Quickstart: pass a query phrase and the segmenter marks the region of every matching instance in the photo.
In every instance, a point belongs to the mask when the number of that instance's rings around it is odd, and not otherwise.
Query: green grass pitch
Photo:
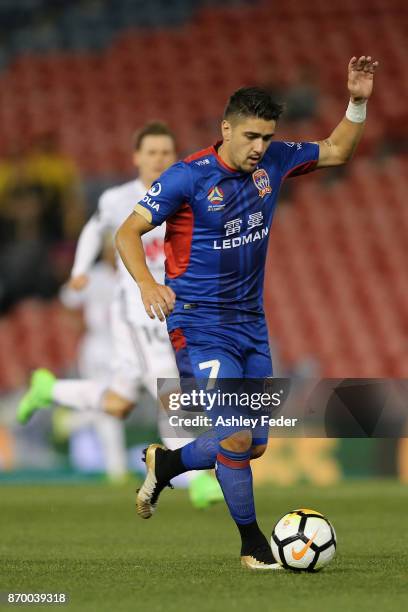
[[[239,543],[236,531],[223,503],[203,512],[191,509],[185,491],[165,491],[156,514],[151,520],[143,521],[136,516],[134,509],[134,486],[116,488],[98,484],[30,486],[2,485],[0,492],[0,591],[31,592],[67,592],[70,598],[68,606],[45,606],[49,609],[116,611],[193,611],[257,610],[296,611],[390,611],[407,610],[408,596],[408,488],[391,481],[357,481],[330,488],[317,488],[304,485],[287,489],[265,486],[256,490],[259,523],[269,536],[274,522],[284,513],[298,507],[314,507],[332,519],[338,535],[338,554],[330,566],[317,574],[296,574],[289,572],[255,573],[241,569],[239,562]],[[7,606],[7,609],[27,609],[27,606]]]

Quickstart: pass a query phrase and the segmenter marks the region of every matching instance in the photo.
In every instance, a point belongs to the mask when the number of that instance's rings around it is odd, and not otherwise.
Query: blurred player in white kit
[[[93,378],[106,383],[106,379],[110,374],[111,366],[110,361],[112,353],[111,315],[112,303],[112,288],[118,280],[116,268],[116,256],[113,246],[111,236],[107,236],[104,242],[101,258],[92,267],[87,275],[88,280],[85,287],[79,291],[71,287],[69,283],[62,287],[59,294],[59,299],[66,308],[71,311],[82,310],[85,332],[80,341],[77,359],[77,368],[81,379]]]
[[[148,319],[137,286],[121,260],[117,256],[118,282],[112,285],[111,329],[113,344],[110,366],[110,379],[105,382],[96,379],[95,375],[85,380],[57,380],[50,371],[42,369],[33,372],[30,388],[20,403],[18,410],[18,421],[25,423],[37,409],[50,407],[55,403],[83,411],[98,410],[120,418],[125,417],[136,404],[140,390],[143,386],[156,397],[156,378],[178,378],[173,352],[165,327],[156,319]],[[133,162],[140,174],[137,179],[105,191],[99,199],[97,210],[84,227],[79,238],[73,267],[68,287],[79,292],[85,289],[89,281],[89,273],[102,247],[106,233],[114,234],[161,173],[176,161],[176,148],[175,137],[166,125],[160,122],[153,122],[148,124],[137,133],[134,140]],[[157,282],[164,283],[164,246],[165,226],[158,226],[143,238],[146,261]],[[190,498],[198,508],[223,498],[217,481],[206,473],[198,472],[190,476]],[[170,448],[185,444],[187,440],[163,437],[163,442]]]
[[[87,276],[88,280],[84,289],[78,291],[66,285],[61,289],[59,298],[69,311],[82,310],[85,332],[82,337],[78,349],[77,368],[80,379],[91,379],[101,384],[101,389],[106,387],[106,382],[111,376],[110,362],[113,344],[110,321],[112,305],[112,287],[117,281],[115,254],[111,236],[107,236],[104,242],[102,259],[92,266]],[[77,434],[91,428],[96,434],[102,452],[105,470],[109,480],[114,483],[124,482],[128,474],[124,426],[121,420],[103,411],[97,410],[69,410],[62,407],[53,412],[54,434],[63,439],[70,437],[72,442],[70,446],[73,459],[81,457],[85,439]],[[37,373],[37,378],[51,378],[46,370],[43,375]]]

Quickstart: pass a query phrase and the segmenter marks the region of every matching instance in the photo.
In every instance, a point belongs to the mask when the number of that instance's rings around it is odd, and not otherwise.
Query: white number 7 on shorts
[[[220,366],[220,362],[217,358],[213,360],[206,361],[198,364],[200,370],[210,369],[209,380],[206,389],[213,389],[219,372]]]

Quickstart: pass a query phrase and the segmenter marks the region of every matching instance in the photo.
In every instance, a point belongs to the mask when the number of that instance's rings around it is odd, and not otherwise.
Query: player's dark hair
[[[254,117],[268,121],[273,120],[278,120],[284,109],[283,105],[274,101],[270,93],[266,90],[260,87],[244,87],[235,91],[229,99],[224,112],[223,118],[229,120],[234,116],[238,116],[243,118]]]
[[[172,139],[175,146],[176,146],[176,139],[174,134],[171,130],[166,123],[159,121],[153,121],[148,123],[142,128],[135,133],[133,139],[133,147],[135,151],[139,150],[142,144],[143,140],[146,136],[168,136]]]

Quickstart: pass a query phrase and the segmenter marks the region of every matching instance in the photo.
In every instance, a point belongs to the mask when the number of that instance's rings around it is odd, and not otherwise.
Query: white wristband
[[[361,104],[357,104],[350,100],[347,109],[346,114],[346,118],[352,122],[361,123],[365,121],[366,117],[367,101]]]

